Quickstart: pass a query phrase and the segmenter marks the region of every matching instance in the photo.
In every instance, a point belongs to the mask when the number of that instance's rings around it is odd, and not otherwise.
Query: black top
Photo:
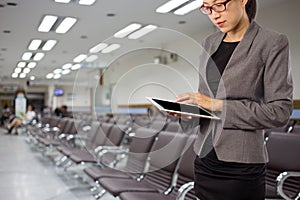
[[[217,92],[218,86],[223,73],[233,53],[239,42],[225,42],[223,41],[220,45],[217,51],[213,54],[208,62],[207,67],[207,78],[208,84],[215,97]],[[255,177],[260,174],[264,174],[265,170],[265,164],[254,164],[236,163],[226,162],[218,160],[214,147],[201,162],[206,166],[212,164],[212,166],[218,166],[218,170],[224,171],[224,173],[229,174],[240,174],[240,179],[247,179]]]
[[[222,75],[230,59],[232,54],[239,42],[225,42],[223,41],[220,45],[218,49],[211,57],[208,62],[207,69],[206,74],[207,72],[207,78],[209,86],[215,96],[217,92],[218,86]]]

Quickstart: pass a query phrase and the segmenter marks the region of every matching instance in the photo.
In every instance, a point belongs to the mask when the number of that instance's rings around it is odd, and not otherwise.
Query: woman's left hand
[[[185,93],[178,96],[177,97],[176,101],[188,104],[195,104],[204,108],[211,111],[222,111],[223,104],[223,100],[220,100],[212,98],[200,93]]]

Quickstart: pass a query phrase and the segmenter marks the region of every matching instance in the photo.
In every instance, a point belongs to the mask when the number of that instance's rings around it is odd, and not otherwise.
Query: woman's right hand
[[[167,115],[171,117],[174,117],[179,118],[184,121],[188,121],[192,119],[193,117],[189,115],[184,115],[177,113],[171,112],[167,112]]]

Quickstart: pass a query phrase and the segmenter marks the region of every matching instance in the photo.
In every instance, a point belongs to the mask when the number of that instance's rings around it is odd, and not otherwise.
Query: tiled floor
[[[25,136],[19,136],[5,135],[3,129],[0,129],[0,187],[0,199],[7,200],[92,200],[94,199],[89,191],[89,185],[72,177],[71,174],[66,174],[65,172],[57,170],[49,159],[44,157],[38,152],[32,151],[29,146],[25,141]],[[101,199],[105,200],[111,200],[116,199],[108,194]]]

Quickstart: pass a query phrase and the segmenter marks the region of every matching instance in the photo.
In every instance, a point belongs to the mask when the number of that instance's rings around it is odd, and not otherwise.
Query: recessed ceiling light
[[[26,62],[20,62],[16,65],[21,68],[22,68],[26,66]]]
[[[63,33],[61,34],[68,32],[75,23],[76,23],[77,19],[75,18],[70,17],[66,17],[60,24],[57,28],[55,32],[58,33]]]
[[[15,68],[14,73],[18,73],[17,74],[21,73],[22,69],[20,68]]]
[[[55,2],[60,3],[70,3],[71,0],[54,0]]]
[[[30,80],[33,81],[35,80],[35,76],[30,76]]]
[[[60,74],[62,71],[63,70],[59,68],[57,69],[56,69],[52,72],[55,74]]]
[[[72,70],[77,70],[81,68],[81,65],[80,64],[76,64],[72,66],[71,69]]]
[[[140,24],[135,23],[128,25],[128,26],[114,34],[114,37],[119,38],[123,38],[125,37],[134,31],[138,29],[143,25]]]
[[[79,63],[86,59],[87,57],[87,55],[83,54],[81,54],[79,55],[72,60],[74,61],[72,62]]]
[[[34,61],[39,61],[43,58],[45,54],[43,53],[36,53],[34,57],[33,58]]]
[[[53,73],[50,73],[46,75],[47,80],[48,79],[52,79],[54,75]]]
[[[105,53],[109,53],[116,50],[120,48],[120,45],[118,44],[111,44],[111,45],[101,51],[101,52],[105,54]]]
[[[90,5],[95,4],[93,3],[97,0],[79,0],[78,4],[79,3],[81,5]]]
[[[37,63],[35,62],[31,62],[29,63],[28,63],[27,67],[31,69],[36,67]]]
[[[72,65],[71,63],[68,63],[64,65],[63,64],[62,69],[65,69],[63,70],[68,69],[69,69],[73,66]]]
[[[92,53],[98,53],[99,52],[108,46],[109,45],[104,43],[100,43],[90,49],[89,52]]]
[[[96,55],[89,55],[91,56],[87,57],[85,61],[88,62],[92,62],[98,59],[98,56]]]
[[[48,51],[52,50],[55,45],[56,45],[57,41],[58,40],[50,40],[46,41],[46,42],[42,48],[43,51]]]
[[[183,4],[189,1],[190,0],[172,0],[164,4],[158,8],[157,7],[156,12],[161,13],[167,13]]]
[[[22,73],[18,76],[23,79],[24,78],[26,77],[26,74],[24,73]]]
[[[18,74],[17,73],[13,73],[12,76],[12,78],[17,78],[18,76]]]
[[[32,56],[32,53],[30,52],[25,52],[22,57],[23,60],[30,60]]]
[[[39,39],[35,39],[31,41],[28,47],[29,50],[33,51],[37,50],[42,42],[43,41]]]
[[[196,0],[186,5],[181,8],[180,8],[174,12],[174,14],[179,15],[184,15],[198,8],[203,4],[203,0]]]
[[[55,74],[53,77],[53,79],[57,79],[61,78],[61,74]]]
[[[128,36],[129,39],[137,39],[153,31],[158,28],[157,26],[153,25],[148,25],[139,30],[135,32]]]
[[[50,15],[46,15],[43,19],[38,29],[38,31],[43,32],[49,32],[51,29],[53,25],[54,25],[58,18],[57,16]]]
[[[70,73],[72,71],[70,69],[67,69],[63,70],[61,74],[64,75],[66,75]]]
[[[27,74],[30,73],[31,70],[28,68],[24,68],[23,71],[23,73]]]

